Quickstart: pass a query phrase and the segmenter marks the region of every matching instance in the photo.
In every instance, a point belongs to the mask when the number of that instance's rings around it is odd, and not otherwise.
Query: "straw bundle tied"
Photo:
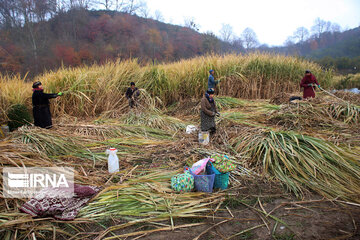
[[[236,151],[247,157],[252,165],[261,167],[264,172],[274,176],[282,182],[286,187],[297,195],[301,195],[305,187],[315,191],[327,197],[338,197],[358,202],[360,201],[360,152],[353,149],[348,149],[344,147],[339,147],[329,142],[316,138],[290,132],[278,132],[269,130],[255,129],[248,129],[248,131],[244,131],[239,135],[231,140],[232,145]]]

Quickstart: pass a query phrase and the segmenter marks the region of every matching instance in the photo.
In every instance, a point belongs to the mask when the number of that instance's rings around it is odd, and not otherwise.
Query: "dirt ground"
[[[166,240],[179,239],[183,240],[192,239],[196,240],[219,239],[271,239],[280,240],[303,239],[360,239],[360,205],[353,205],[336,199],[330,200],[311,192],[305,192],[301,199],[288,192],[280,183],[273,180],[269,177],[237,178],[242,184],[224,191],[224,200],[221,205],[213,206],[214,212],[207,213],[206,217],[198,218],[194,217],[188,218],[174,219],[174,229],[167,229],[171,221],[143,224],[139,223],[121,230],[114,231],[104,236],[116,239],[129,239]],[[159,167],[171,170],[180,169],[204,157],[198,148],[203,147],[198,144],[197,134],[180,136],[176,141],[155,145],[133,146],[138,154],[120,156],[121,167],[125,169],[137,165],[145,169],[151,169]],[[269,105],[264,101],[248,101],[245,105],[233,110],[243,114],[237,119],[250,125],[255,123],[261,126],[272,125],[267,121],[266,116],[275,107]],[[73,224],[83,232],[84,239],[103,239],[98,237],[105,229],[128,222],[130,218],[124,219],[115,218],[104,220],[98,223],[85,223]],[[211,143],[207,146],[205,150],[228,150],[223,146],[227,136],[221,126],[221,121],[217,134]],[[106,175],[106,163],[98,161],[95,170],[89,167],[91,171],[87,173],[90,177],[99,181],[107,182],[110,176]],[[188,119],[195,123],[199,122],[199,117],[196,111],[196,104],[190,105],[191,115],[180,119]],[[71,224],[54,222],[62,229],[71,230]],[[139,232],[143,233],[124,238],[118,237],[116,235]],[[227,125],[230,134],[236,135],[232,130],[232,125]],[[46,239],[57,239],[49,232]],[[57,130],[64,130],[66,127],[61,127]],[[78,173],[82,173],[83,169],[78,169]],[[235,121],[233,125],[240,125]],[[350,138],[355,138],[356,133]],[[80,167],[87,168],[84,164]],[[74,130],[69,128],[69,132]]]
[[[271,239],[280,240],[303,239],[332,239],[336,240],[345,239],[360,239],[360,206],[355,206],[343,203],[336,200],[331,201],[323,198],[317,194],[307,193],[305,199],[299,199],[292,195],[284,192],[284,188],[276,183],[260,180],[246,180],[242,186],[228,190],[223,204],[218,208],[216,212],[209,214],[207,219],[201,218],[175,219],[174,222],[175,230],[162,231],[151,233],[145,233],[157,228],[153,225],[147,224],[139,224],[121,231],[114,231],[118,235],[140,231],[144,231],[144,234],[125,238],[128,239],[161,240],[180,239],[184,240],[191,239],[207,240],[208,239]],[[105,227],[109,227],[122,222],[115,220],[104,223]],[[177,228],[187,224],[201,224],[195,227]],[[111,238],[111,233],[106,236]],[[169,224],[169,222],[164,222],[164,224]]]

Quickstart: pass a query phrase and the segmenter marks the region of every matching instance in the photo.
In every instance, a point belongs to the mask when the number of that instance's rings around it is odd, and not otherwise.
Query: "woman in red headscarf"
[[[303,98],[305,99],[310,97],[315,98],[315,91],[314,87],[318,86],[319,88],[320,86],[314,75],[308,70],[306,70],[305,73],[305,75],[301,81],[300,86],[304,88],[303,93]]]

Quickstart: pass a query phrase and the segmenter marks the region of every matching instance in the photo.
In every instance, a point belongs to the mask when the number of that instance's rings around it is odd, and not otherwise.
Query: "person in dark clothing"
[[[214,134],[216,131],[215,118],[216,114],[218,117],[220,114],[217,110],[214,98],[214,90],[210,88],[211,89],[208,89],[201,101],[201,115],[200,113],[201,119],[201,131],[210,131],[211,134]]]
[[[126,96],[128,100],[130,108],[134,108],[132,107],[136,106],[136,102],[138,95],[139,97],[139,92],[137,87],[135,87],[135,83],[133,82],[131,82],[130,86],[127,90],[126,92]]]
[[[208,80],[208,89],[215,89],[217,84],[221,81],[217,80],[215,80],[214,73],[215,73],[214,70],[211,69],[209,72],[210,74]]]
[[[50,104],[49,99],[54,98],[55,98],[62,95],[62,93],[60,92],[56,94],[48,94],[43,92],[43,88],[41,82],[37,81],[32,86],[33,90],[32,99],[33,109],[34,125],[43,128],[47,128],[47,129],[52,127],[52,122],[50,110]]]
[[[314,87],[318,86],[320,89],[320,86],[315,76],[308,70],[306,70],[305,73],[305,75],[301,81],[300,86],[304,88],[303,93],[303,97],[304,99],[312,97],[313,98],[315,98],[315,91]]]

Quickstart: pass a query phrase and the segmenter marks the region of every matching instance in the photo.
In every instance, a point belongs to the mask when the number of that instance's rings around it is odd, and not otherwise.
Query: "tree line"
[[[337,24],[316,19],[310,31],[304,27],[297,28],[282,47],[270,47],[264,44],[260,44],[254,29],[246,28],[239,36],[235,36],[231,24],[223,24],[218,37],[214,32],[199,33],[199,26],[193,18],[185,18],[183,26],[162,23],[164,19],[160,11],[156,11],[152,14],[143,0],[0,0],[0,73],[20,73],[24,75],[28,73],[32,76],[41,73],[46,70],[55,69],[61,66],[79,66],[83,64],[102,63],[110,60],[136,58],[145,63],[153,62],[173,61],[209,53],[226,53],[230,52],[243,53],[255,50],[305,56],[336,42],[342,39],[341,27]],[[101,8],[105,10],[92,10]]]
[[[201,34],[190,27],[162,23],[162,14],[158,11],[151,17],[145,2],[139,0],[23,0],[1,0],[0,6],[0,73],[19,73],[31,76],[41,73],[46,70],[55,69],[61,66],[79,66],[83,64],[102,63],[110,60],[136,58],[145,63],[154,62],[172,61],[212,52],[217,53],[231,51],[239,51],[235,46],[220,40],[211,32]],[[104,10],[89,10],[103,5]]]

